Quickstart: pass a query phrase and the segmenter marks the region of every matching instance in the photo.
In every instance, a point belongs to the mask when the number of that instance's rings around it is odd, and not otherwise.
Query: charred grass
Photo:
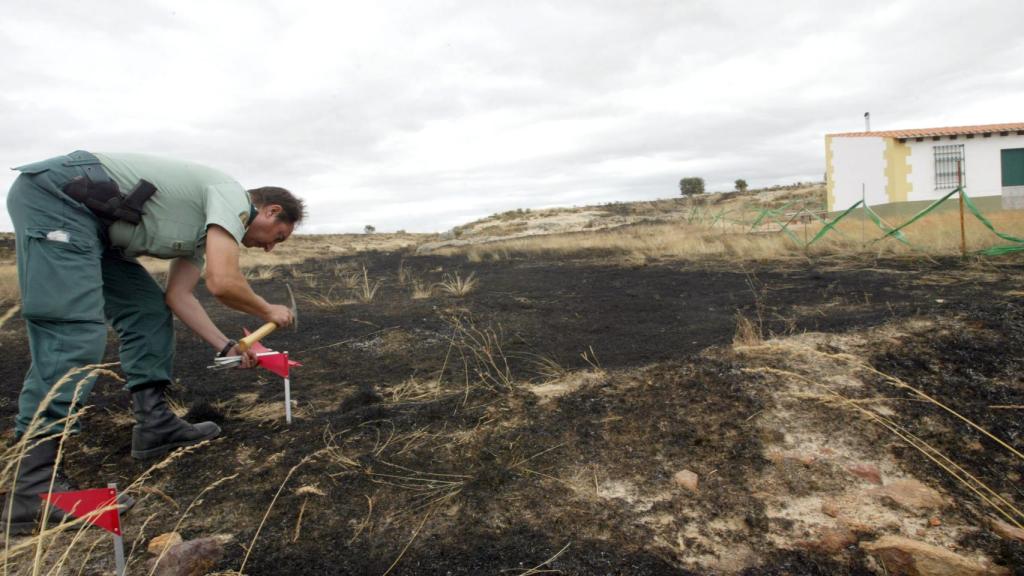
[[[914,534],[932,513],[944,521],[926,537],[1013,567],[1022,546],[993,537],[984,526],[994,512],[974,493],[854,406],[875,410],[951,456],[1019,508],[1021,464],[988,438],[890,379],[921,388],[1012,445],[1020,440],[1018,411],[992,407],[1024,404],[1020,375],[1022,311],[1010,288],[1023,272],[1019,264],[964,265],[959,261],[860,260],[775,263],[738,269],[731,262],[613,267],[592,256],[571,260],[518,259],[479,262],[385,253],[306,262],[295,273],[340,282],[354,273],[381,284],[373,299],[329,308],[300,303],[301,332],[276,334],[265,342],[304,363],[292,376],[296,422],[284,425],[281,380],[264,372],[206,372],[207,351],[183,331],[179,334],[178,395],[190,410],[188,418],[209,418],[223,425],[225,437],[149,473],[148,491],[129,519],[131,545],[178,526],[187,538],[226,533],[234,537],[218,570],[260,574],[454,574],[559,572],[565,574],[878,574],[879,566],[855,545],[823,552],[815,543],[819,532],[840,522],[820,511],[825,500],[835,499],[861,541],[892,533]],[[130,423],[103,416],[127,408],[127,397],[106,380],[94,392],[83,435],[70,441],[69,466],[79,482],[130,481],[147,470],[129,458]],[[877,497],[846,466],[864,461],[877,463],[885,478],[914,478],[940,491],[952,504],[939,512],[912,512]],[[476,289],[459,297],[439,291],[414,299],[409,289],[415,278],[431,286],[456,273],[480,280]],[[12,382],[26,369],[24,340],[9,339],[4,352]],[[280,266],[271,278],[255,281],[258,292],[281,301]],[[697,493],[672,480],[684,468],[701,478]],[[241,327],[247,320],[211,306],[220,325]],[[6,391],[3,408],[12,415],[14,391]]]

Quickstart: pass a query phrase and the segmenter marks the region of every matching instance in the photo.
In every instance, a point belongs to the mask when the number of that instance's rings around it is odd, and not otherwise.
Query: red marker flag
[[[104,529],[116,535],[121,537],[120,519],[116,502],[117,497],[116,490],[109,488],[100,488],[68,492],[40,494],[40,498],[48,501],[56,507],[75,517],[83,519],[87,522]]]
[[[298,362],[289,360],[287,353],[269,354],[272,350],[267,348],[257,341],[252,344],[251,351],[258,354],[267,354],[258,357],[258,364],[262,367],[284,378],[289,378],[289,367],[294,366],[302,366]],[[249,331],[244,329],[245,334],[248,335]]]
[[[284,378],[289,378],[289,366],[302,366],[298,362],[289,360],[287,352],[258,357],[258,362],[260,366]]]

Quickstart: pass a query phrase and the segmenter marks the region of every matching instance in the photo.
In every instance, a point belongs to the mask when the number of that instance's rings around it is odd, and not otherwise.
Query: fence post
[[[967,256],[966,240],[965,229],[963,189],[962,184],[962,160],[957,160],[957,174],[959,195],[959,209],[961,238],[961,246],[962,258],[966,258]]]
[[[863,249],[865,242],[865,229],[867,217],[865,184],[862,181],[862,199],[861,230],[861,248]]]

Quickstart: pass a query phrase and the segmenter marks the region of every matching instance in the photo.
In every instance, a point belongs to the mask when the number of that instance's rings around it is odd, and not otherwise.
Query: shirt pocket
[[[24,277],[22,296],[23,316],[30,319],[74,321],[103,321],[102,272],[101,266],[102,246],[98,239],[77,231],[49,228],[30,227],[25,230],[25,258],[22,264]]]

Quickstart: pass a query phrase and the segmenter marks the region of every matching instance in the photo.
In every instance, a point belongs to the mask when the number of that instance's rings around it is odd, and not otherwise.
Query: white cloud
[[[490,0],[385,3],[167,0],[74,5],[54,0],[21,1],[6,7],[0,35],[0,155],[9,166],[78,149],[137,151],[182,157],[218,166],[247,185],[282,184],[308,198],[312,211],[309,232],[359,231],[368,223],[380,229],[440,230],[473,218],[507,209],[672,196],[682,175],[702,175],[713,189],[743,177],[753,186],[822,177],[824,133],[860,129],[862,112],[871,110],[874,129],[1019,121],[1024,84],[1024,38],[1018,34],[1024,6],[992,0],[971,3],[913,0],[840,4],[793,0],[771,3],[693,0],[669,2],[576,1],[507,3]],[[0,186],[5,191],[14,175],[4,174]],[[1,213],[0,228],[11,229]]]

